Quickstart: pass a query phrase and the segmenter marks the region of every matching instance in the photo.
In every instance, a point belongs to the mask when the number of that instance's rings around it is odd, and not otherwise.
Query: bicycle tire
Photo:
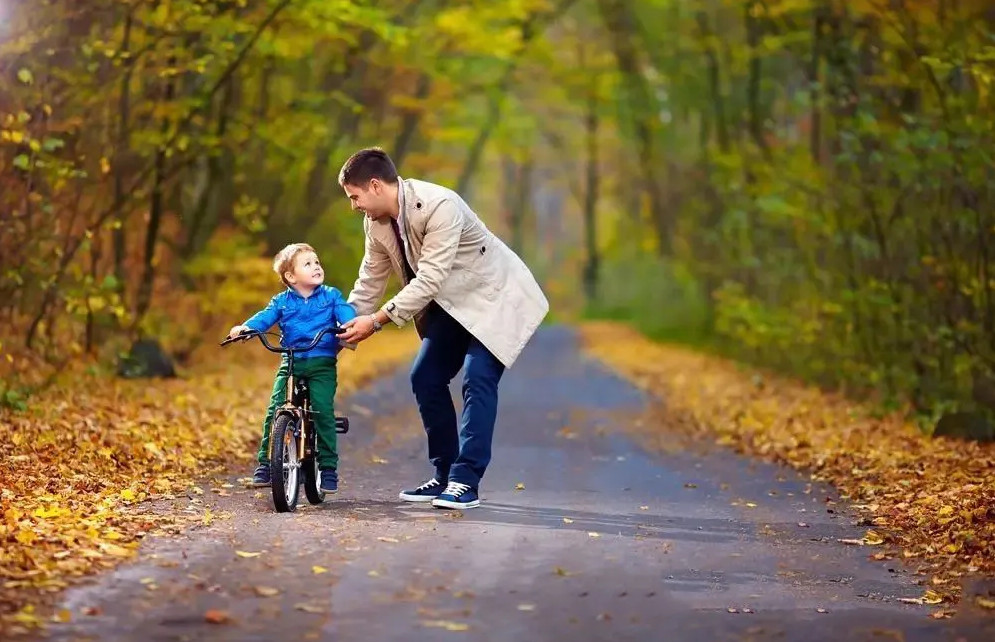
[[[299,477],[300,471],[297,458],[298,450],[295,419],[290,415],[284,414],[277,417],[270,435],[272,446],[271,466],[272,492],[274,506],[277,512],[294,512],[297,506],[300,484]]]
[[[302,462],[305,494],[308,501],[312,504],[316,505],[325,502],[326,493],[320,489],[320,475],[316,455],[308,461]]]

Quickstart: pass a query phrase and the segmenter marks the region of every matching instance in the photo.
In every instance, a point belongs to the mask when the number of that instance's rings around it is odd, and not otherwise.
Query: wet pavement
[[[397,501],[398,488],[420,482],[429,474],[424,441],[404,369],[338,404],[352,418],[352,432],[340,438],[342,491],[317,507],[303,502],[295,514],[274,514],[267,490],[243,489],[236,482],[249,468],[226,480],[204,480],[203,491],[171,501],[169,509],[201,517],[209,509],[207,523],[176,536],[147,538],[136,560],[65,593],[62,605],[71,620],[48,631],[57,640],[259,640],[286,639],[355,640],[743,640],[995,640],[995,623],[966,615],[937,621],[928,616],[942,607],[905,604],[899,599],[920,597],[925,589],[913,566],[867,560],[876,548],[842,545],[839,539],[860,538],[867,530],[830,488],[787,469],[754,462],[723,451],[648,453],[627,437],[629,425],[649,420],[648,401],[638,390],[582,356],[570,329],[544,327],[503,380],[493,461],[481,487],[482,507],[461,514]]]

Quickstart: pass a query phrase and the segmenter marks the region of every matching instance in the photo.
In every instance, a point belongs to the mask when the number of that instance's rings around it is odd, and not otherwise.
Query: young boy
[[[287,287],[285,291],[273,297],[265,309],[230,330],[229,338],[247,331],[265,331],[278,323],[286,347],[308,346],[320,330],[347,322],[357,315],[337,288],[324,285],[324,272],[314,249],[309,244],[295,243],[284,248],[274,258],[273,268]],[[308,378],[319,452],[320,489],[328,494],[338,491],[338,466],[337,437],[333,410],[337,381],[337,354],[342,348],[336,335],[326,334],[312,350],[295,357],[295,375]],[[285,357],[276,374],[268,409],[262,427],[262,436],[257,456],[258,464],[253,477],[253,485],[258,487],[271,485],[269,454],[270,427],[276,412],[285,403],[288,374],[288,363]]]

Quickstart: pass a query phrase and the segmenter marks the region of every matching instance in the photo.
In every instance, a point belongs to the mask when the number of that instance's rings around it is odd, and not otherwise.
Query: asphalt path
[[[988,620],[959,616],[939,621],[928,616],[941,607],[901,602],[924,595],[923,576],[897,561],[870,562],[874,547],[847,545],[839,541],[860,538],[867,529],[830,487],[814,483],[794,471],[751,461],[719,449],[643,450],[629,428],[654,420],[644,394],[582,355],[571,329],[543,328],[502,382],[493,461],[481,487],[482,507],[461,513],[399,502],[398,489],[421,482],[430,472],[405,368],[338,403],[351,418],[353,431],[341,438],[341,492],[318,507],[303,502],[295,514],[275,514],[267,490],[246,489],[238,481],[250,472],[236,469],[228,479],[204,480],[197,491],[157,504],[155,509],[190,516],[197,524],[172,535],[146,537],[137,559],[66,592],[57,608],[70,614],[69,622],[51,626],[46,635],[56,640],[244,640],[311,639],[366,642],[373,640],[728,640],[966,640],[995,640],[995,626]],[[648,426],[666,438],[668,426]],[[452,388],[458,404],[459,380]]]

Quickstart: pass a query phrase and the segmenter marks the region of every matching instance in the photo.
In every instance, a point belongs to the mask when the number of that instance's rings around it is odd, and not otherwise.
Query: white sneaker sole
[[[438,508],[456,509],[456,510],[476,508],[480,504],[479,499],[468,502],[457,502],[435,498],[432,502],[432,506]]]
[[[436,498],[436,496],[416,495],[411,495],[401,492],[399,494],[399,498],[404,501],[418,503],[425,503],[430,502]]]

